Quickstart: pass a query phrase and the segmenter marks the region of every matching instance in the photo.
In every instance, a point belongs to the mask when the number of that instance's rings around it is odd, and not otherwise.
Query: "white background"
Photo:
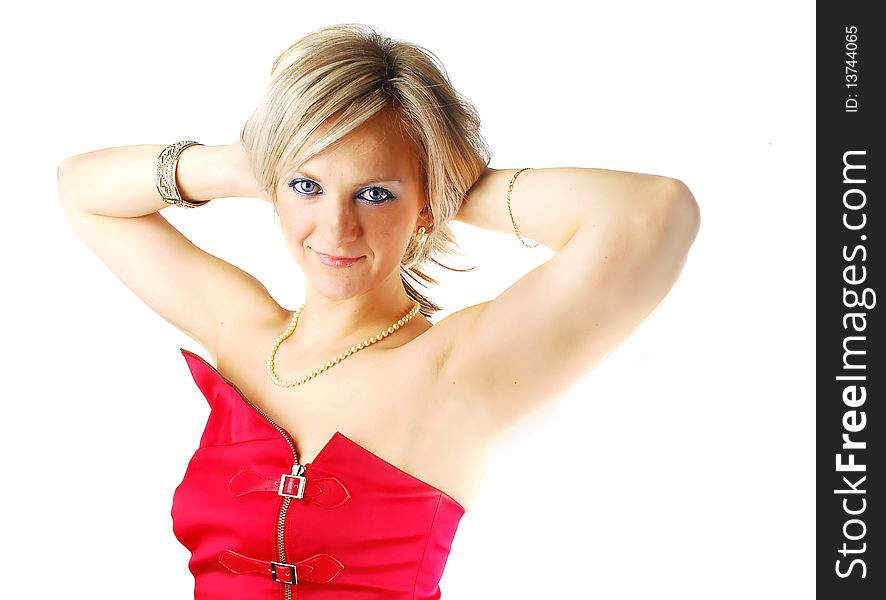
[[[199,440],[209,410],[178,348],[208,354],[139,301],[74,235],[58,203],[55,166],[66,156],[111,146],[195,139],[207,144],[233,143],[264,89],[273,59],[292,42],[316,27],[342,22],[365,22],[387,35],[420,44],[440,56],[455,86],[478,107],[496,168],[580,166],[663,174],[687,182],[702,210],[702,227],[677,285],[634,335],[568,393],[504,439],[492,458],[479,504],[463,517],[441,585],[444,600],[559,598],[606,599],[812,598],[814,550],[814,12],[809,2],[546,2],[530,4],[475,2],[153,2],[29,3],[6,11],[3,27],[3,156],[4,402],[1,423],[4,554],[3,597],[192,598],[189,552],[172,535],[171,497]],[[255,274],[285,307],[302,301],[302,276],[286,252],[270,204],[235,198],[192,211],[166,209],[163,214],[201,247]],[[546,249],[527,250],[514,237],[455,224],[474,274],[445,275],[443,286],[430,292],[449,312],[492,297],[550,255]]]

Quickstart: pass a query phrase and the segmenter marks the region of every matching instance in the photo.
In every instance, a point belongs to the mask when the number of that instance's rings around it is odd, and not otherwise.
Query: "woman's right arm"
[[[265,287],[248,273],[199,248],[168,222],[159,211],[170,206],[161,199],[155,184],[157,159],[165,145],[134,145],[98,150],[64,159],[58,166],[58,187],[60,200],[69,221],[77,234],[117,277],[159,315],[204,347],[217,364],[222,326],[239,318],[247,312],[251,315],[280,310]],[[256,197],[270,202],[270,197],[259,189],[245,159],[242,146],[238,143],[219,146],[192,146],[181,152],[176,179],[182,198],[193,201],[231,197]]]

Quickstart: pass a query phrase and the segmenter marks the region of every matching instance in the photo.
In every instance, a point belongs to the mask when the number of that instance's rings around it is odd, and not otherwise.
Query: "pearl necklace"
[[[406,315],[388,327],[380,333],[352,347],[307,375],[291,381],[283,381],[275,374],[274,363],[277,350],[284,340],[291,336],[297,326],[299,316],[303,309],[304,304],[296,310],[287,329],[276,340],[268,357],[267,370],[271,380],[279,387],[292,387],[303,384],[353,354],[367,347],[372,345],[396,331],[417,314],[420,308],[420,304],[413,300],[413,307]]]

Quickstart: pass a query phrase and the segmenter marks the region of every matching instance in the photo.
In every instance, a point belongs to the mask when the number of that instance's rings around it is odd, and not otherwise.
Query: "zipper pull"
[[[292,474],[298,476],[302,476],[307,468],[305,466],[300,464],[296,461],[292,469]]]

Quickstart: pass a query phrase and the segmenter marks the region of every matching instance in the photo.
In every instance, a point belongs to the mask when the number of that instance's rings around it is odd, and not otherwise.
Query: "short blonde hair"
[[[400,266],[401,278],[408,295],[421,304],[421,312],[428,316],[442,308],[415,290],[408,280],[438,283],[419,267],[428,260],[445,269],[461,272],[474,269],[455,269],[440,263],[436,257],[463,255],[448,222],[456,215],[468,190],[483,173],[491,158],[490,149],[480,133],[480,121],[476,109],[454,89],[441,62],[433,53],[420,46],[383,36],[367,25],[352,23],[328,26],[312,31],[287,48],[273,63],[270,83],[260,104],[241,129],[240,136],[259,183],[277,202],[276,189],[282,170],[291,165],[295,156],[304,151],[301,165],[383,110],[392,108],[402,130],[413,139],[433,224],[426,240],[420,245],[413,235]],[[304,149],[307,141],[322,124],[329,122],[329,130],[310,148]]]

